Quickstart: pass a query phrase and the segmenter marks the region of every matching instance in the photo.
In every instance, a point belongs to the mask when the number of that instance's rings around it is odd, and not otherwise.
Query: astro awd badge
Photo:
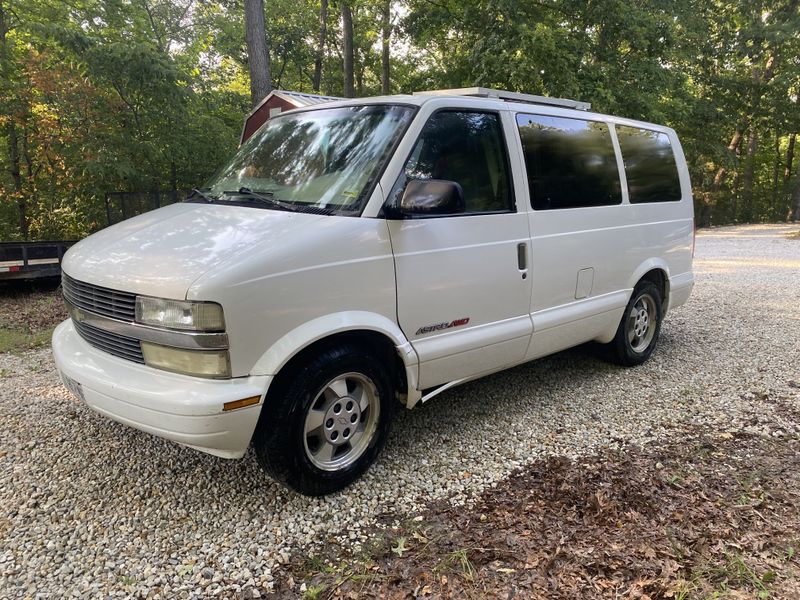
[[[421,335],[435,331],[448,329],[465,325],[471,321],[469,317],[457,319],[452,321],[423,326],[417,330],[415,335]]]

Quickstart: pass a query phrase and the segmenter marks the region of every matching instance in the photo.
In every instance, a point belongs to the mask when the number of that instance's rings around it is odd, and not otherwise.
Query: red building
[[[313,105],[325,102],[342,99],[341,98],[281,90],[272,90],[246,118],[241,137],[240,144],[244,142],[270,118],[286,110]]]

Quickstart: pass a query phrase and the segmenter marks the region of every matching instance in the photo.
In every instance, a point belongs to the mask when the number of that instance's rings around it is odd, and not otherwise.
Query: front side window
[[[608,125],[603,122],[538,115],[520,114],[517,119],[523,149],[532,205],[535,210],[545,210],[613,205],[621,204],[622,196],[617,163]]]
[[[501,123],[498,114],[449,110],[435,113],[427,122],[406,164],[404,174],[406,179],[432,179],[453,181],[459,184],[463,190],[466,213],[506,212],[513,210],[513,197],[511,193],[505,145]]]
[[[330,210],[338,214],[360,213],[375,180],[393,148],[413,116],[414,108],[393,105],[368,105],[314,110],[277,116],[268,120],[260,130],[245,142],[231,160],[212,178],[204,192],[222,201],[244,188],[282,202],[284,206],[295,205],[300,208],[313,206]]]
[[[617,125],[617,133],[625,170],[629,193],[629,202],[634,203],[643,203],[677,201],[682,200],[681,187],[676,163],[668,135],[657,131]]]

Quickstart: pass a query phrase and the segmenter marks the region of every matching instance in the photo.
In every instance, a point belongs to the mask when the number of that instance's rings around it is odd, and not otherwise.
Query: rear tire
[[[638,283],[633,292],[617,330],[614,340],[608,344],[612,361],[624,366],[634,366],[644,363],[651,355],[656,347],[660,332],[662,317],[662,302],[661,293],[658,287],[650,281],[643,280]]]
[[[269,394],[256,430],[253,443],[259,463],[270,476],[299,493],[310,496],[320,496],[341,490],[359,478],[377,458],[387,439],[395,403],[392,377],[375,353],[354,343],[341,343],[328,348],[278,381],[274,394]]]

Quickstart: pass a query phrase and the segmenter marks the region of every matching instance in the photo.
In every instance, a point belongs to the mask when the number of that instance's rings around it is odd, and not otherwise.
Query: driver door
[[[488,372],[520,362],[524,359],[532,331],[530,315],[531,279],[528,274],[530,237],[526,211],[517,211],[502,119],[498,112],[458,109],[447,109],[435,112],[424,127],[398,181],[390,195],[390,202],[401,195],[408,179],[433,179],[455,181],[463,190],[465,209],[463,213],[448,215],[406,215],[404,219],[388,221],[396,269],[398,322],[417,353],[420,361],[419,384],[421,389]]]

